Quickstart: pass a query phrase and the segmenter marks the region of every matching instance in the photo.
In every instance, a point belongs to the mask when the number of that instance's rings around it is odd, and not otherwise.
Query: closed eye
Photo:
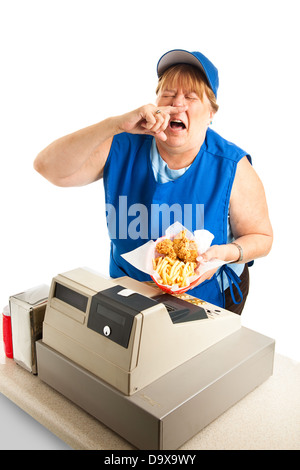
[[[197,100],[199,99],[197,95],[195,94],[191,94],[193,95],[187,95],[185,98],[189,100]]]

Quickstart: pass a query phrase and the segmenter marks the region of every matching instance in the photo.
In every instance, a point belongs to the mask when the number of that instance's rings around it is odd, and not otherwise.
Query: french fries
[[[176,284],[180,288],[186,287],[188,284],[188,278],[195,274],[194,270],[197,264],[193,262],[188,262],[184,263],[183,261],[173,259],[168,256],[160,257],[153,259],[153,269],[157,272],[160,277],[159,282],[165,285],[172,286]]]

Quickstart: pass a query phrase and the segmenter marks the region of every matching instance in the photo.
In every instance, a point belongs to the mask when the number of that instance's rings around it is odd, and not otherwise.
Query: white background
[[[0,120],[1,142],[0,172],[1,178],[0,193],[0,259],[1,265],[0,308],[7,304],[9,296],[42,283],[50,284],[52,276],[82,265],[108,275],[109,243],[106,230],[102,181],[83,188],[59,188],[50,184],[33,170],[32,164],[37,153],[58,137],[99,121],[108,116],[118,114],[155,100],[156,62],[162,54],[173,48],[202,51],[219,68],[220,84],[218,101],[220,108],[212,128],[252,154],[254,166],[265,186],[275,236],[273,250],[268,257],[256,261],[251,271],[251,291],[242,318],[243,325],[276,339],[276,352],[300,361],[299,325],[299,214],[299,164],[299,43],[299,1],[255,0],[251,2],[239,0],[122,1],[70,0],[0,0],[1,87]]]

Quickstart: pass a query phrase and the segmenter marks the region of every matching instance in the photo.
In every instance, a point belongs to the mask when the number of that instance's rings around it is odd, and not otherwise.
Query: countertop
[[[232,407],[182,446],[180,450],[257,450],[261,449],[272,450],[278,450],[282,449],[293,450],[300,449],[300,363],[275,353],[273,375],[265,382]],[[16,364],[14,360],[5,357],[3,345],[0,341],[0,392],[35,420],[73,449],[78,450],[134,450],[133,446],[104,425],[44,383],[39,378]]]

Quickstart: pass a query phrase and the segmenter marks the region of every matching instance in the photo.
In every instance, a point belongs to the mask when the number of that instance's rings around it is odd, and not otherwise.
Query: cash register
[[[203,301],[191,302],[160,291],[157,287],[125,277],[114,279],[104,277],[87,269],[79,268],[55,276],[52,281],[44,319],[42,339],[37,342],[38,375],[43,380],[131,442],[139,448],[158,449],[177,448],[230,406],[272,374],[274,350],[274,340],[242,327],[240,316],[226,310]]]

